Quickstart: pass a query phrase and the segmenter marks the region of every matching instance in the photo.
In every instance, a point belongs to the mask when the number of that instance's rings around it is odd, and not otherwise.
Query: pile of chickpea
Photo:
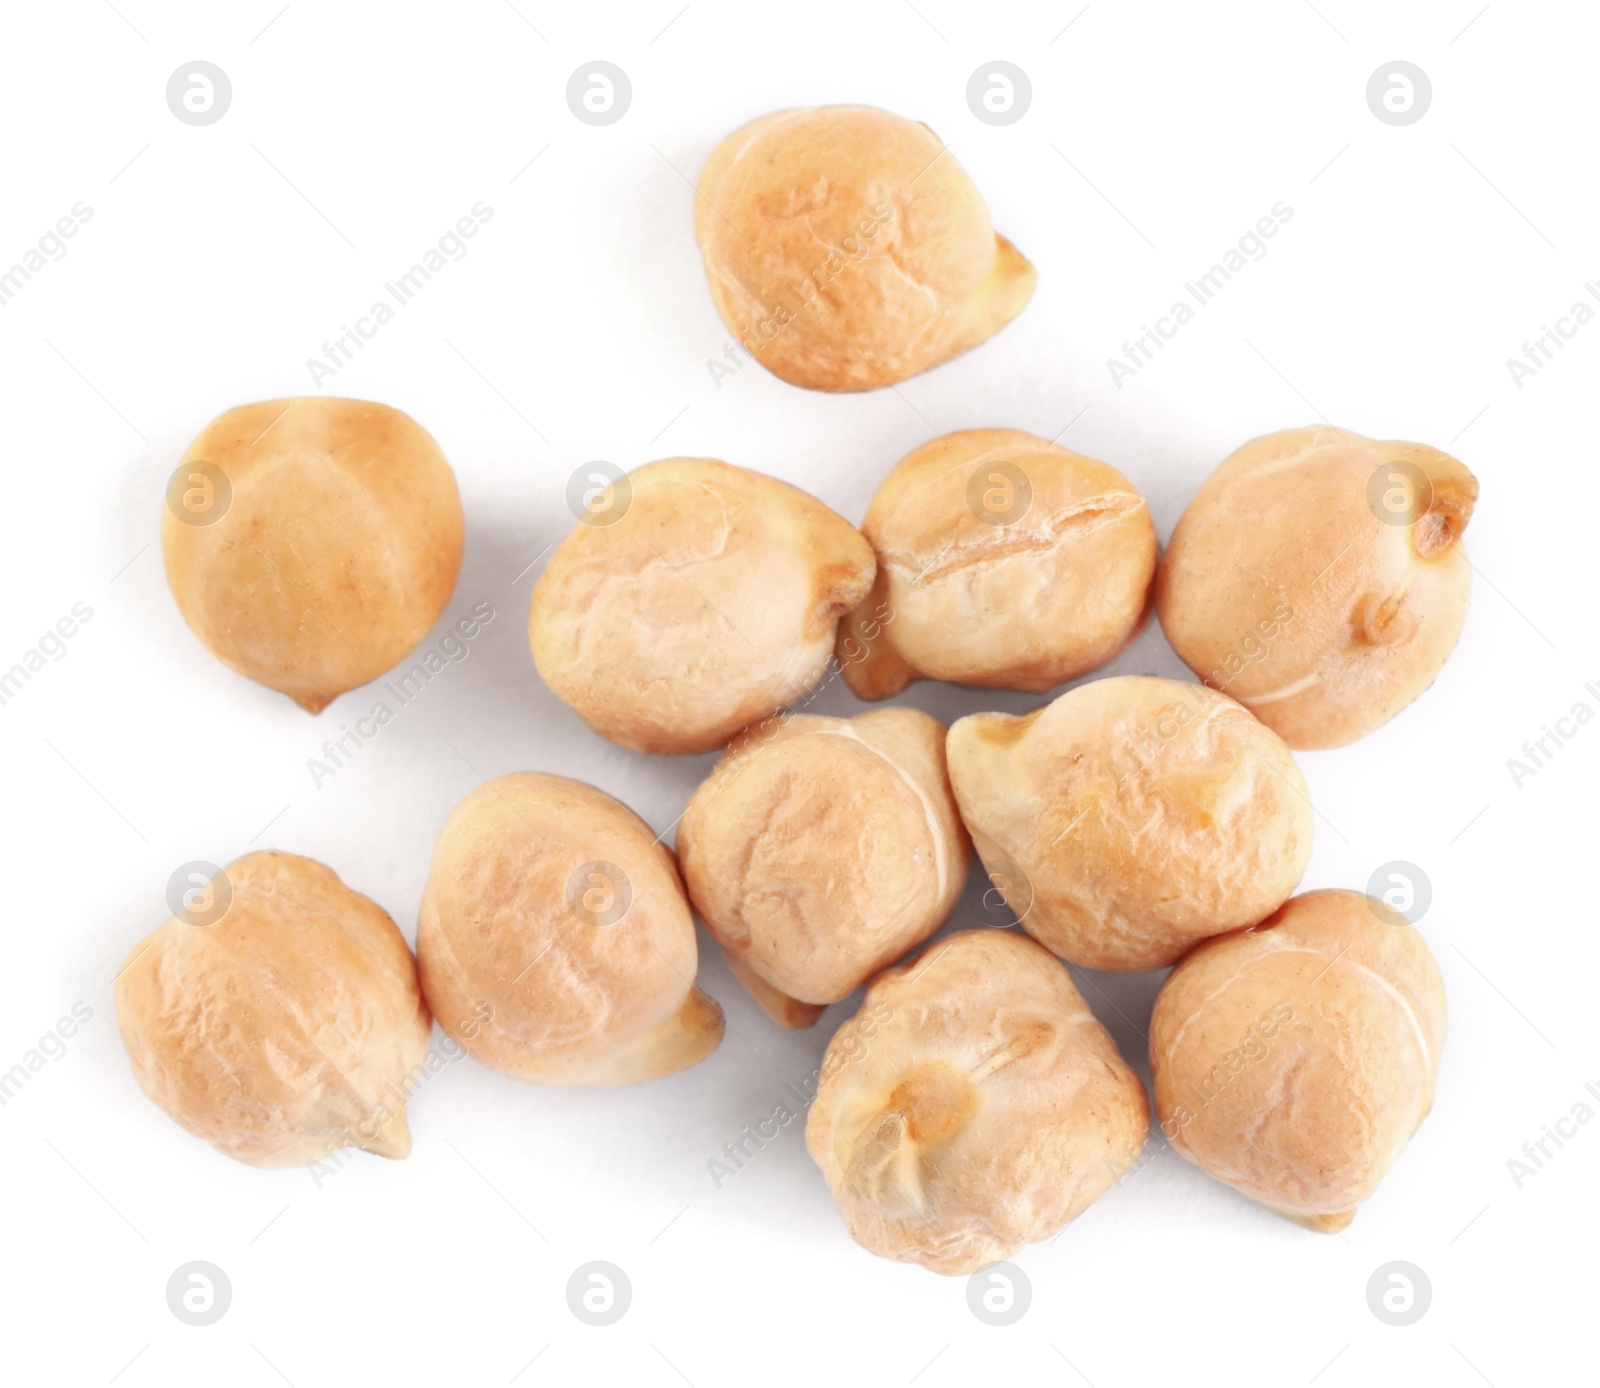
[[[1293,751],[1348,745],[1396,716],[1434,681],[1462,631],[1470,582],[1460,538],[1477,498],[1473,474],[1447,453],[1318,424],[1248,441],[1203,481],[1162,552],[1146,500],[1120,468],[1012,428],[971,429],[926,441],[888,471],[859,528],[798,487],[712,458],[668,458],[599,480],[534,586],[527,631],[539,677],[598,735],[647,756],[721,751],[677,823],[676,849],[615,798],[576,780],[532,771],[485,780],[440,829],[411,950],[390,915],[313,859],[267,851],[238,858],[131,954],[116,982],[119,1023],[140,1086],[182,1125],[238,1159],[267,1167],[317,1160],[348,1144],[397,1158],[410,1149],[404,1099],[424,1072],[433,1021],[480,1062],[529,1083],[588,1087],[659,1079],[707,1058],[724,1035],[722,1009],[697,987],[697,918],[774,1024],[799,1029],[866,988],[826,1048],[806,1136],[851,1234],[874,1253],[966,1274],[1055,1233],[1132,1169],[1150,1133],[1150,1100],[1067,971],[1168,969],[1148,1029],[1154,1113],[1164,1139],[1209,1174],[1313,1230],[1347,1225],[1428,1111],[1446,1022],[1442,980],[1425,943],[1405,918],[1360,891],[1295,892],[1310,860],[1315,814]],[[161,547],[183,618],[219,660],[313,711],[407,661],[446,609],[461,565],[464,517],[453,471],[434,439],[405,413],[371,402],[307,397],[240,406],[195,439],[169,485]],[[716,307],[758,361],[797,386],[834,391],[887,386],[978,345],[1023,309],[1035,271],[992,227],[978,191],[925,126],[867,107],[832,107],[767,116],[728,137],[701,175],[695,225]],[[1093,671],[1150,634],[1151,614],[1198,682],[1138,675],[1081,682],[1025,716],[976,711],[949,726],[904,705],[836,717],[794,711],[835,670],[860,700],[884,701],[919,680],[1044,693]],[[962,895],[973,849],[1016,922],[940,935]]]

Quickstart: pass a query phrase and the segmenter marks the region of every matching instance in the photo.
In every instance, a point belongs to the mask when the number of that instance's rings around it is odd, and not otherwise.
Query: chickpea
[[[401,1159],[412,1147],[404,1101],[422,1071],[432,1029],[410,950],[394,922],[377,904],[343,884],[333,871],[312,859],[279,852],[257,852],[236,860],[184,900],[192,902],[133,949],[117,977],[114,996],[120,1032],[141,1089],[180,1125],[233,1158],[260,1167],[283,1167],[328,1157],[347,1145]]]
[[[824,1006],[840,1000],[935,931],[950,913],[966,880],[968,841],[952,798],[944,761],[945,729],[922,712],[895,707],[848,719],[802,715],[769,719],[736,738],[691,800],[679,824],[677,851],[691,903],[744,977],[751,973],[768,987],[751,991],[781,1025],[810,1025]]]
[[[1175,650],[1201,678],[1240,701],[1295,749],[1329,748],[1356,741],[1395,716],[1433,682],[1456,644],[1465,619],[1471,571],[1460,538],[1477,502],[1478,482],[1460,461],[1427,445],[1372,440],[1332,427],[1315,426],[1259,437],[1233,453],[1204,483],[1175,529],[1156,582],[1161,623]]]
[[[868,598],[840,624],[837,654],[847,683],[862,699],[888,698],[919,677],[1041,692],[1108,661],[1132,640],[1147,612],[1147,595],[1156,566],[1156,536],[1146,501],[1116,469],[1019,430],[973,429],[944,436],[914,450],[891,471],[872,502],[861,530],[877,552],[877,577]]]
[[[736,130],[715,149],[700,175],[694,225],[714,303],[743,348],[776,375],[793,384],[824,391],[866,390],[899,382],[983,343],[1023,310],[1035,284],[1034,267],[994,229],[981,195],[929,127],[873,107],[831,106],[776,112]]]
[[[1144,1089],[1079,995],[1066,969],[1043,948],[1007,930],[962,931],[933,943],[918,959],[884,974],[869,988],[859,1013],[841,1027],[828,1046],[807,1125],[807,1143],[854,1238],[872,1252],[948,1274],[970,1273],[1058,1230],[1113,1186],[1137,1158],[1147,1136],[1148,1112]]]
[[[875,568],[871,548],[853,527],[813,497],[774,478],[709,459],[678,458],[648,464],[627,475],[601,514],[581,521],[553,554],[532,595],[529,629],[535,663],[546,684],[600,734],[626,747],[653,752],[700,752],[724,746],[734,734],[793,700],[820,680],[831,656],[837,619],[866,596]]]
[[[1025,930],[1054,951],[1083,966],[1126,971],[1169,965],[1200,939],[1262,920],[1292,894],[1310,858],[1313,814],[1303,778],[1283,741],[1232,700],[1201,685],[1142,676],[1103,679],[1080,686],[1029,715],[976,714],[952,726],[947,751],[956,800],[981,858]]]
[[[618,1085],[663,1076],[697,1063],[718,1046],[725,1026],[719,1007],[694,986],[698,955],[693,923],[671,854],[633,811],[593,787],[559,776],[523,772],[488,781],[460,802],[441,830],[420,911],[417,961],[424,992],[445,1030],[479,1061],[519,1080],[558,1086]],[[482,1027],[461,1028],[455,1019],[487,1016]]]
[[[1419,933],[1385,905],[1358,892],[1326,889],[1296,897],[1260,925],[1203,943],[1178,963],[1158,994],[1150,1027],[1150,1056],[1156,1108],[1162,1132],[1179,1152],[1209,1174],[1309,1229],[1334,1233],[1349,1224],[1429,1111],[1447,1021],[1443,985],[1435,961]]]
[[[241,406],[219,416],[191,443],[169,486],[162,522],[162,547],[169,584],[186,623],[214,655],[241,674],[288,695],[309,712],[318,713],[338,695],[378,677],[416,647],[444,610],[456,585],[463,545],[463,515],[454,475],[433,438],[407,415],[381,404],[337,398],[303,397]]]

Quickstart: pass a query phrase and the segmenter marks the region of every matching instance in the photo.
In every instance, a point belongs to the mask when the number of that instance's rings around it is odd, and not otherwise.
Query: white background
[[[1592,1374],[1598,1123],[1517,1189],[1506,1163],[1597,1084],[1594,724],[1517,789],[1505,763],[1600,678],[1593,561],[1597,323],[1518,389],[1505,362],[1600,279],[1594,7],[1530,3],[1047,4],[574,5],[67,2],[6,10],[4,264],[81,199],[94,211],[68,248],[0,310],[6,485],[0,664],[9,667],[79,600],[94,617],[0,714],[8,901],[0,995],[0,1069],[81,1001],[93,1020],[0,1111],[4,1220],[2,1375],[14,1383],[311,1385],[363,1381],[547,1384],[956,1383],[1535,1384]],[[1054,1241],[1021,1252],[1032,1309],[1003,1330],[968,1313],[964,1282],[874,1258],[850,1242],[795,1124],[718,1190],[706,1162],[810,1075],[849,1002],[804,1034],[782,1034],[757,1012],[707,945],[701,975],[731,1023],[721,1050],[690,1073],[623,1091],[542,1091],[460,1060],[415,1096],[409,1160],[353,1156],[331,1180],[238,1166],[180,1130],[137,1091],[115,1030],[110,983],[125,952],[160,921],[172,869],[269,846],[316,856],[390,910],[410,938],[437,827],[480,777],[533,768],[583,777],[665,829],[712,760],[651,758],[603,743],[539,683],[524,636],[533,560],[571,526],[563,490],[580,463],[708,454],[791,479],[856,521],[892,462],[937,432],[981,425],[1029,429],[1115,463],[1148,493],[1163,540],[1205,473],[1245,438],[1323,418],[1373,436],[1424,440],[1459,454],[1483,484],[1467,541],[1477,581],[1462,644],[1429,694],[1359,746],[1300,757],[1320,816],[1307,887],[1358,887],[1396,858],[1424,868],[1434,897],[1421,926],[1445,974],[1452,1018],[1432,1117],[1343,1236],[1303,1233],[1164,1151]],[[495,618],[448,672],[319,790],[306,759],[378,696],[358,689],[315,718],[216,663],[179,620],[155,545],[164,483],[190,437],[231,404],[313,391],[306,362],[480,199],[493,220],[323,391],[388,401],[424,423],[456,466],[467,512],[467,556],[449,618],[488,601]],[[897,389],[837,398],[793,389],[751,364],[717,387],[705,364],[724,347],[691,234],[692,179],[723,134],[768,109],[840,101],[876,103],[933,125],[1040,275],[1032,305],[989,345]],[[1117,389],[1104,363],[1281,199],[1293,220],[1136,379]],[[1078,974],[1086,995],[1136,1067],[1158,977]],[[630,74],[633,106],[609,128],[580,125],[563,97],[570,73],[600,57]],[[564,1298],[569,1274],[596,1258],[626,1269],[634,1303],[610,1329],[579,1324]],[[167,1277],[194,1258],[225,1269],[234,1302],[213,1327],[184,1326],[166,1307]],[[232,108],[206,129],[180,124],[164,101],[169,74],[198,58],[229,73]],[[987,127],[966,106],[968,76],[998,58],[1031,75],[1033,106],[1016,125]],[[1432,108],[1409,128],[1380,124],[1364,99],[1369,75],[1398,58],[1430,74]],[[1394,1258],[1425,1269],[1434,1301],[1420,1323],[1394,1329],[1368,1311],[1367,1278]],[[1038,701],[920,684],[905,699],[942,717]],[[1155,628],[1108,672],[1183,673]],[[836,680],[814,707],[858,709]],[[987,918],[974,886],[952,923]]]

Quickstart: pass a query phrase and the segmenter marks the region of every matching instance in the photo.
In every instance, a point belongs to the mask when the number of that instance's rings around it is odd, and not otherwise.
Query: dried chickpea
[[[655,752],[700,752],[724,746],[734,734],[798,697],[821,679],[833,649],[836,620],[866,595],[875,567],[870,546],[852,526],[813,497],[777,479],[710,459],[677,458],[651,463],[628,474],[596,512],[586,514],[557,549],[533,590],[528,631],[536,665],[547,685],[602,735],[626,747]]]
[[[952,797],[944,762],[945,729],[919,710],[882,709],[849,719],[803,715],[769,719],[736,738],[691,800],[678,826],[677,851],[691,903],[742,974],[754,974],[768,989],[751,991],[777,1021],[808,1026],[822,1006],[839,1001],[936,930],[952,909],[966,880],[968,842]],[[790,1002],[814,1005],[796,1014]]]
[[[949,769],[958,804],[981,858],[1025,930],[1051,949],[1082,966],[1129,971],[1169,965],[1200,939],[1262,920],[1290,896],[1305,870],[1312,844],[1313,813],[1303,777],[1281,739],[1231,699],[1199,684],[1132,675],[1089,682],[1025,717],[980,713],[955,722],[948,737]]]
[[[1066,969],[1042,947],[1008,930],[968,930],[938,940],[914,961],[882,975],[868,990],[861,1009],[830,1041],[807,1125],[807,1143],[855,1240],[875,1253],[949,1274],[967,1273],[1010,1256],[1024,1244],[1053,1234],[1107,1191],[1135,1161],[1147,1137],[1148,1109],[1143,1087],[1077,991]]]
[[[1157,577],[1160,622],[1178,655],[1202,678],[1242,703],[1295,749],[1329,748],[1356,741],[1395,716],[1432,683],[1459,639],[1469,598],[1470,568],[1460,538],[1477,503],[1478,481],[1459,460],[1424,444],[1371,440],[1334,427],[1314,426],[1255,438],[1226,459],[1202,486],[1176,528]]]
[[[1132,640],[1147,612],[1147,596],[1156,565],[1156,538],[1147,503],[1118,470],[1019,430],[976,428],[943,436],[912,451],[891,470],[869,507],[862,529],[877,554],[877,573],[871,594],[839,624],[838,652],[845,680],[862,699],[888,698],[919,677],[1040,692],[1107,662]]]
[[[256,852],[234,861],[200,888],[194,901],[135,947],[118,976],[114,993],[120,1032],[142,1090],[180,1125],[240,1161],[268,1168],[315,1161],[349,1145],[397,1159],[411,1150],[404,1100],[421,1072],[432,1029],[410,950],[394,922],[375,902],[344,885],[332,870],[311,859],[281,852]]]
[[[637,815],[605,793],[573,779],[523,772],[486,782],[459,803],[440,832],[419,916],[418,967],[424,992],[445,1030],[480,1061],[519,1080],[558,1086],[610,1086],[660,1077],[695,1064],[716,1048],[724,1032],[718,1005],[695,987],[697,948],[693,923],[672,856]],[[454,1019],[488,1017],[468,1034]]]
[[[434,439],[410,417],[385,405],[350,399],[302,397],[240,406],[216,418],[192,443],[170,482],[162,522],[162,547],[169,584],[184,619],[210,651],[230,667],[316,713],[341,694],[379,677],[415,648],[445,609],[457,581],[463,546],[463,514],[454,475]]]
[[[1185,1158],[1287,1218],[1319,1232],[1336,1232],[1350,1223],[1359,1205],[1370,1196],[1429,1111],[1446,1025],[1445,991],[1435,961],[1419,933],[1384,904],[1355,891],[1323,890],[1296,897],[1260,925],[1201,944],[1175,967],[1157,998],[1150,1027],[1150,1055],[1156,1110],[1163,1134]]]
[[[758,119],[729,135],[712,154],[700,175],[694,225],[714,303],[724,322],[753,357],[786,382],[823,391],[867,390],[901,381],[985,342],[1021,311],[1033,291],[1036,274],[1024,257],[994,230],[984,202],[970,179],[928,126],[869,106],[831,106],[781,111]]]

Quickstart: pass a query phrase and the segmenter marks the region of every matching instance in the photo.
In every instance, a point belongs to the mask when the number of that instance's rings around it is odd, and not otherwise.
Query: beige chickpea
[[[1165,1138],[1200,1169],[1308,1228],[1331,1233],[1348,1225],[1360,1204],[1370,1196],[1429,1111],[1447,1022],[1443,984],[1433,957],[1419,933],[1386,906],[1358,892],[1328,889],[1296,897],[1263,924],[1203,943],[1181,961],[1163,985],[1150,1022],[1150,1055],[1156,1110]]]
[[[786,1025],[810,1025],[824,1005],[839,1001],[936,930],[952,910],[966,880],[968,845],[945,774],[943,725],[920,711],[895,708],[844,718],[803,715],[773,717],[736,738],[692,798],[678,826],[677,851],[691,902],[745,980],[750,974],[768,986],[751,990],[773,1018]]]
[[[1206,480],[1177,525],[1156,581],[1161,624],[1175,650],[1202,679],[1236,698],[1296,749],[1328,748],[1356,741],[1395,716],[1432,683],[1459,639],[1469,597],[1470,569],[1460,538],[1477,502],[1478,482],[1459,460],[1423,444],[1371,440],[1327,425],[1258,437],[1235,452]]]
[[[635,469],[607,496],[605,508],[581,520],[553,554],[532,595],[528,631],[536,665],[546,684],[600,734],[626,747],[653,752],[699,752],[721,747],[736,733],[806,692],[822,677],[832,651],[837,619],[865,597],[875,569],[871,548],[855,528],[807,493],[765,475],[709,459],[676,458]]]
[[[697,949],[693,923],[671,853],[657,841],[647,824],[621,803],[582,782],[540,773],[519,773],[488,781],[459,803],[440,832],[419,916],[418,965],[423,989],[442,1026],[476,1059],[519,1080],[558,1086],[618,1085],[663,1076],[697,1063],[715,1049],[723,1034],[723,1014],[695,985]],[[455,1020],[487,1017],[482,1025],[463,1029]]]
[[[863,699],[888,698],[919,677],[1040,692],[1107,662],[1132,640],[1144,618],[1158,547],[1149,509],[1140,493],[1115,468],[1018,430],[976,428],[943,436],[912,451],[890,472],[869,507],[862,530],[877,554],[877,576],[868,598],[839,624],[838,654],[846,682]]]
[[[1034,268],[993,227],[985,204],[969,177],[928,126],[869,106],[833,106],[782,111],[758,119],[729,135],[710,156],[699,178],[695,230],[716,310],[744,348],[773,373],[796,385],[827,391],[864,390],[894,384],[981,344],[1022,311],[1035,286]]]
[[[375,902],[345,886],[331,869],[307,857],[259,851],[237,860],[185,894],[186,906],[133,949],[117,977],[115,995],[120,1032],[141,1089],[184,1128],[237,1160],[264,1167],[282,1167],[330,1157],[348,1145],[398,1159],[411,1150],[404,1101],[423,1074],[431,1027],[409,948],[394,922]]]
[[[230,667],[316,713],[341,694],[379,677],[415,648],[445,609],[458,578],[463,544],[463,515],[454,475],[432,436],[405,414],[384,405],[350,399],[302,397],[240,406],[219,416],[191,443],[170,483],[162,520],[162,547],[169,584],[184,619],[209,650]]]
[[[1066,969],[1040,946],[1007,930],[966,930],[937,941],[912,962],[884,974],[869,988],[859,1013],[839,1029],[827,1048],[806,1129],[808,1150],[821,1168],[853,1238],[875,1253],[949,1274],[970,1273],[1060,1229],[1108,1190],[1134,1162],[1147,1139],[1148,1111],[1144,1089],[1075,988]]]
[[[1236,702],[1201,685],[1136,675],[1089,682],[1028,715],[976,714],[955,722],[948,739],[949,772],[961,813],[985,866],[1027,932],[1075,964],[1110,970],[1140,970],[1170,964],[1200,939],[1262,920],[1290,896],[1306,868],[1312,843],[1313,814],[1303,778],[1283,741]]]

